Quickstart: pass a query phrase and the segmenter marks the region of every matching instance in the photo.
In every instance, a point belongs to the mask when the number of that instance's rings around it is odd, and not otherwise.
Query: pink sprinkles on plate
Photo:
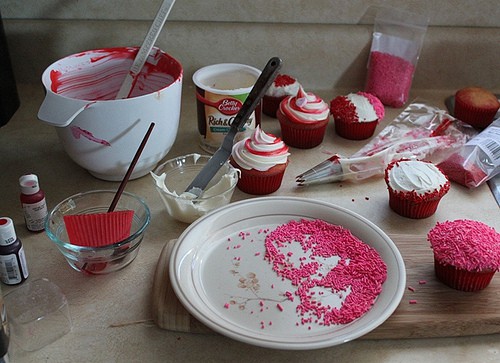
[[[289,280],[297,289],[294,295],[300,300],[296,310],[302,317],[301,324],[316,322],[320,325],[347,324],[360,317],[369,310],[382,290],[382,286],[387,276],[387,266],[375,250],[352,235],[348,229],[319,220],[302,220],[292,221],[278,227],[267,235],[265,241],[266,252],[265,257],[272,265],[274,271],[281,277]],[[324,305],[315,296],[315,292],[322,289],[345,298],[340,307]],[[291,262],[287,253],[281,251],[293,243],[300,243],[305,258],[301,258],[295,263]],[[338,263],[327,272],[318,273],[320,268],[325,267],[317,260],[335,256],[339,258]]]

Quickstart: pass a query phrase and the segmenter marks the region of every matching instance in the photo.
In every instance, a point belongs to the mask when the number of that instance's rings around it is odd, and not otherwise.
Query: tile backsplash
[[[177,0],[156,44],[179,60],[184,66],[185,82],[191,82],[192,72],[205,65],[223,62],[247,63],[261,69],[270,57],[279,55],[284,61],[283,72],[296,76],[308,89],[362,89],[366,75],[366,65],[370,48],[374,14],[381,6],[394,7],[427,16],[430,20],[413,85],[414,89],[435,89],[452,90],[469,85],[478,85],[500,92],[499,58],[500,50],[500,5],[497,0],[457,1],[404,0],[368,1],[320,0],[255,0],[251,1],[233,0]],[[0,7],[10,48],[11,57],[18,82],[39,82],[41,74],[49,64],[64,56],[85,50],[111,46],[140,45],[162,1],[113,0],[103,1],[22,0],[0,0]]]

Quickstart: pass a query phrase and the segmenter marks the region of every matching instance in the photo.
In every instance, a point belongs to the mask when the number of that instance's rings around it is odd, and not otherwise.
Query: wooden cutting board
[[[497,275],[486,289],[473,293],[462,292],[450,288],[436,280],[434,274],[433,255],[425,236],[405,235],[390,235],[398,247],[405,262],[407,274],[407,288],[398,307],[391,317],[373,331],[360,338],[365,339],[386,339],[444,337],[491,334],[500,332],[500,279]],[[214,333],[190,315],[177,298],[170,284],[168,267],[170,256],[175,240],[170,240],[164,247],[158,261],[153,284],[153,317],[156,324],[161,328],[174,331],[197,333]]]

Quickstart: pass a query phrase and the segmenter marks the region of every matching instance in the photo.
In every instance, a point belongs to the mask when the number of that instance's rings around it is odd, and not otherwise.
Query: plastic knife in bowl
[[[187,188],[185,192],[193,195],[197,197],[201,196],[202,192],[217,172],[230,157],[235,136],[240,131],[247,120],[254,111],[272,82],[277,75],[282,63],[281,59],[277,57],[273,57],[267,63],[242,106],[231,124],[229,131],[223,140],[222,144],[204,167]]]

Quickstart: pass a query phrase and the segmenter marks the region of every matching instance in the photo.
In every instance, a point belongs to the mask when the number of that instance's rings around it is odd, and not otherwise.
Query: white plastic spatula
[[[128,98],[134,86],[137,76],[141,71],[155,43],[172,8],[176,0],[164,0],[158,11],[152,24],[143,42],[127,75],[124,80],[118,93],[115,99],[121,99]]]

